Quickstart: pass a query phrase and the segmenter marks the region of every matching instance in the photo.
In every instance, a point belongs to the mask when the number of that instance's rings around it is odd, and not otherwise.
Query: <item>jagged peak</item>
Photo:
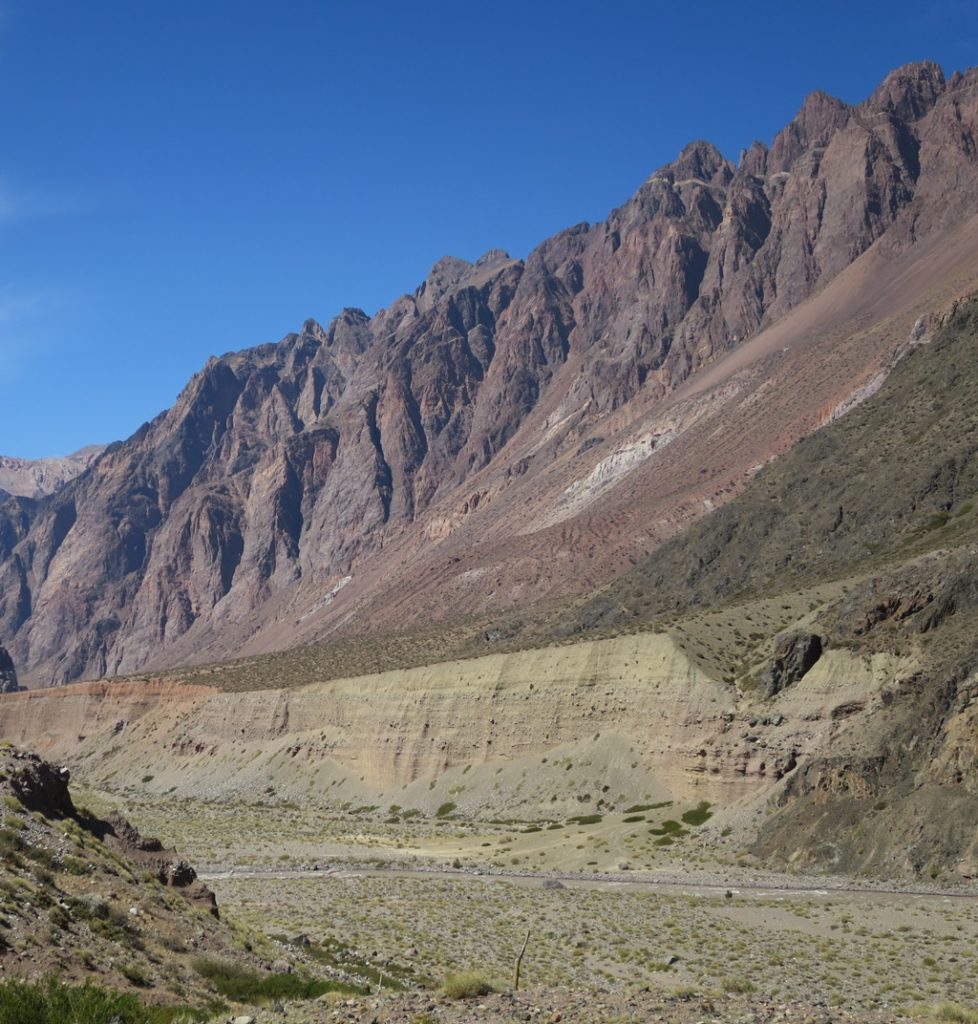
[[[767,166],[768,172],[786,171],[802,153],[813,147],[826,145],[832,135],[849,121],[853,109],[843,101],[821,90],[815,90],[807,95],[794,119],[775,137],[768,155]]]
[[[442,297],[458,284],[472,266],[468,261],[457,257],[447,256],[438,260],[432,267],[425,279],[413,294],[419,309],[426,312]]]
[[[444,257],[436,262],[422,284],[416,289],[413,298],[416,309],[422,313],[427,313],[443,298],[467,284],[479,284],[489,279],[494,269],[508,265],[515,262],[505,250],[494,248],[488,250],[473,263],[457,257]]]
[[[361,353],[368,347],[369,341],[367,330],[371,319],[362,309],[355,307],[344,307],[341,311],[330,323],[326,331],[316,323],[319,332],[316,336],[328,347],[334,347],[357,354]]]
[[[886,110],[905,120],[917,120],[928,112],[948,87],[941,66],[930,60],[903,65],[888,74],[863,106],[871,110]]]
[[[707,140],[695,140],[684,147],[675,161],[660,168],[652,177],[657,178],[664,178],[673,183],[693,179],[711,183],[725,184],[732,175],[732,167],[715,145]]]
[[[762,141],[756,140],[748,148],[742,151],[738,167],[739,173],[762,177],[766,172],[768,148]]]
[[[486,267],[496,263],[507,262],[511,259],[510,254],[503,249],[493,248],[488,250],[476,260],[474,266],[480,268]]]
[[[300,330],[300,336],[309,336],[320,337],[324,335],[324,330],[321,324],[315,318],[309,318],[304,321]]]
[[[840,99],[829,94],[822,90],[815,90],[807,95],[793,122],[800,128],[804,140],[809,144],[815,143],[828,133],[842,125],[848,118],[852,108]]]

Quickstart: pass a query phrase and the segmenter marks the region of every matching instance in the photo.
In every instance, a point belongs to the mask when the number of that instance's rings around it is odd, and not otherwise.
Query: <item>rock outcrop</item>
[[[777,638],[773,659],[771,663],[762,675],[759,686],[759,694],[764,698],[770,698],[802,679],[821,657],[823,648],[822,638],[816,634],[800,631],[796,631]]]
[[[0,745],[0,872],[5,890],[18,894],[6,902],[0,939],[0,967],[6,981],[38,979],[50,975],[71,984],[96,983],[115,990],[167,990],[199,1005],[210,995],[196,968],[201,956],[212,956],[251,970],[267,969],[267,962],[241,948],[240,932],[234,932],[219,919],[213,894],[197,880],[192,868],[157,841],[144,838],[122,818],[102,819],[74,806],[67,771],[33,752],[6,744]],[[30,696],[26,693],[4,697],[13,700]]]
[[[150,871],[161,884],[178,889],[189,901],[215,917],[219,917],[216,899],[212,891],[199,881],[193,867],[156,839],[144,837],[121,815],[114,813],[104,820],[80,814],[73,803],[69,788],[70,773],[67,768],[54,765],[32,752],[19,749],[10,749],[4,755],[0,776],[14,798],[28,811],[37,812],[47,820],[74,819],[82,822],[86,831],[93,833],[107,846],[141,869]]]
[[[150,872],[161,884],[179,890],[188,901],[218,919],[220,915],[215,894],[205,884],[198,880],[196,870],[184,859],[177,856],[175,852],[164,847],[160,840],[143,836],[127,820],[117,813],[112,813],[101,826],[100,831],[104,842],[142,870]]]
[[[843,372],[790,382],[794,403],[771,398],[774,376],[755,379],[756,403],[713,423],[711,437],[734,438],[733,422],[753,425],[750,444],[735,457],[704,435],[695,447],[689,425],[743,389],[742,376],[699,406],[665,406],[687,381],[704,381],[722,359],[829,287],[871,249],[882,255],[857,273],[904,274],[896,303],[912,293],[903,259],[913,250],[961,262],[965,250],[928,243],[978,213],[978,70],[946,81],[936,64],[900,68],[858,107],[815,93],[769,148],[757,143],[734,165],[707,142],[694,142],[602,223],[577,225],[550,238],[521,261],[494,250],[475,262],[442,259],[417,289],[373,316],[347,308],[326,328],[311,320],[281,342],[213,359],[192,379],[171,409],[101,454],[84,472],[46,497],[10,497],[0,505],[0,626],[28,682],[58,682],[228,655],[246,645],[265,650],[335,631],[387,626],[421,615],[449,615],[584,589],[607,580],[661,539],[735,492],[755,467],[816,426],[819,405],[844,400],[851,376],[872,373],[894,343],[885,337]],[[848,307],[865,322],[863,296],[887,292],[854,275],[822,325]],[[651,457],[688,462],[624,487]],[[785,346],[771,341],[765,359],[798,377]],[[703,453],[719,460],[709,489],[687,484],[700,477]],[[650,415],[660,419],[636,438],[625,431]],[[615,504],[599,514],[594,503],[617,487]],[[752,418],[767,408],[774,419],[761,431]],[[814,330],[799,319],[795,336],[807,340]]]
[[[39,812],[47,818],[73,817],[76,813],[68,788],[70,773],[66,768],[54,766],[33,753],[22,751],[14,751],[8,756],[12,766],[6,776],[14,796],[29,810]]]
[[[7,693],[16,692],[21,689],[18,683],[15,667],[12,659],[10,655],[4,647],[0,644],[0,693]]]

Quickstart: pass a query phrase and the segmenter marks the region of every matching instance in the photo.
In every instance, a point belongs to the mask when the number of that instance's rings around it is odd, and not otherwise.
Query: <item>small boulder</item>
[[[66,768],[55,766],[43,760],[34,753],[18,751],[13,754],[15,766],[11,774],[10,786],[14,794],[28,810],[38,811],[48,818],[61,818],[74,816],[76,812],[70,796],[68,785],[70,774]]]

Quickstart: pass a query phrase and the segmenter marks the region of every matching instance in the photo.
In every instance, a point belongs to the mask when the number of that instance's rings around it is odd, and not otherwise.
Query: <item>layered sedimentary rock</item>
[[[15,695],[3,700],[0,738],[39,744],[48,756],[69,756],[91,782],[147,777],[159,792],[189,796],[259,798],[271,784],[279,796],[328,807],[351,799],[375,804],[382,793],[395,794],[399,804],[433,810],[450,795],[468,812],[554,813],[581,803],[611,805],[648,798],[727,803],[766,791],[847,727],[860,728],[865,716],[852,712],[878,709],[892,680],[912,674],[914,661],[885,655],[855,658],[841,651],[828,652],[799,682],[760,709],[742,701],[733,687],[709,678],[669,636],[644,634],[332,681],[293,689],[233,693],[165,681],[88,683]]]

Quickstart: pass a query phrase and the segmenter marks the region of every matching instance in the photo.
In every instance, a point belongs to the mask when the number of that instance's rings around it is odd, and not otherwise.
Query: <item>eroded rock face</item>
[[[7,693],[16,692],[21,689],[18,683],[15,667],[12,659],[10,655],[4,647],[0,644],[0,693]]]
[[[705,141],[693,143],[601,224],[579,224],[545,241],[522,262],[493,249],[478,261],[440,260],[420,287],[372,317],[348,308],[326,328],[312,321],[280,342],[212,360],[190,381],[173,408],[105,452],[80,476],[40,500],[9,498],[0,505],[0,626],[25,672],[54,683],[227,654],[226,645],[276,622],[275,644],[286,645],[298,623],[369,562],[377,580],[358,600],[381,602],[392,577],[377,567],[399,543],[407,552],[452,528],[445,508],[471,511],[582,446],[593,426],[631,403],[655,403],[704,366],[820,289],[882,237],[894,253],[978,210],[978,71],[945,82],[937,65],[921,64],[895,71],[866,102],[855,108],[816,92],[769,148],[756,143],[736,166]],[[499,601],[515,601],[527,592],[518,568],[499,585]],[[493,488],[472,490],[473,473],[492,469]],[[518,545],[524,523],[519,505],[509,532]]]
[[[801,631],[797,631],[779,637],[776,643],[773,660],[760,681],[759,691],[762,698],[769,698],[802,679],[821,657],[823,648],[822,638],[816,634]]]
[[[105,821],[82,815],[80,819],[85,827],[140,868],[152,871],[162,884],[179,889],[188,900],[215,916],[219,916],[215,895],[198,878],[193,867],[156,839],[143,837],[122,815],[113,814]],[[32,752],[9,748],[2,758],[2,776],[11,793],[27,810],[39,812],[47,819],[79,818],[69,790],[70,773],[67,768],[53,765]]]

